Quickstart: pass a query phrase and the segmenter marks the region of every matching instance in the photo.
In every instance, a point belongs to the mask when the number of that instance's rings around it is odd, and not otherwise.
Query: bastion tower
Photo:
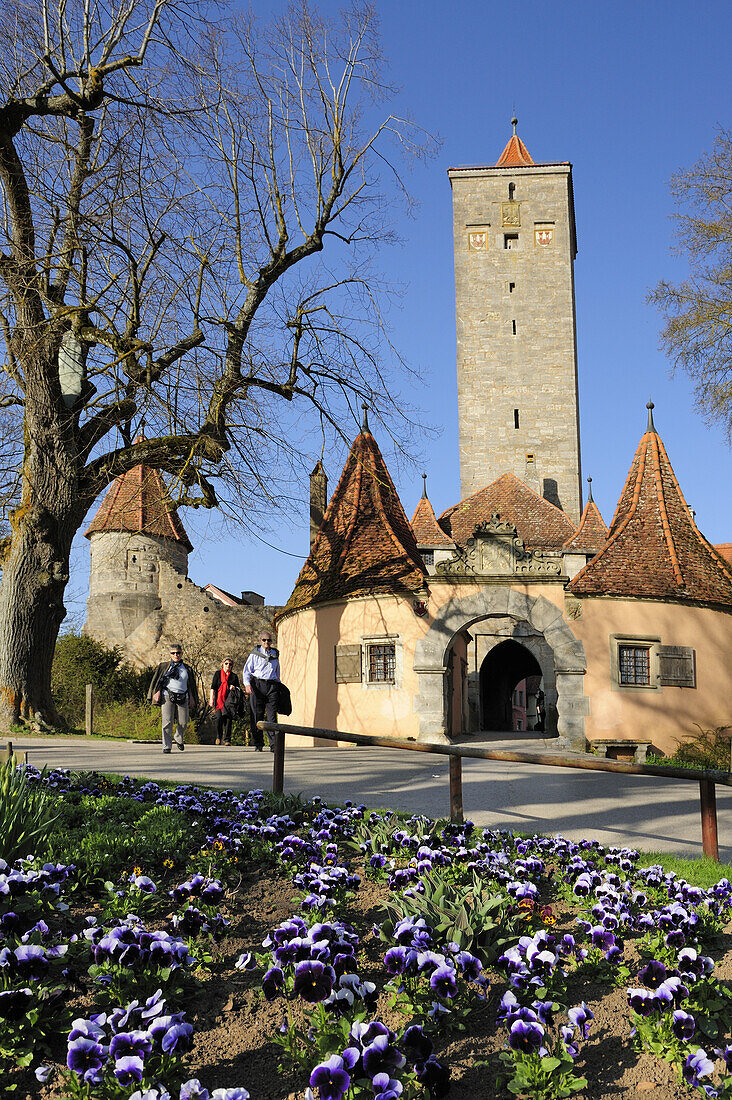
[[[581,481],[573,259],[577,253],[571,163],[535,163],[516,132],[517,119],[512,119],[513,134],[495,166],[449,168],[453,198],[459,433],[462,498],[469,497],[505,473],[513,473],[578,523],[581,511]]]
[[[143,650],[155,646],[162,628],[162,573],[166,570],[178,580],[177,588],[181,589],[187,577],[188,557],[192,545],[165,488],[158,470],[146,465],[139,465],[115,480],[109,489],[86,532],[91,547],[91,572],[85,631],[110,646],[119,645],[128,650],[136,632],[145,624],[145,637],[139,640]]]

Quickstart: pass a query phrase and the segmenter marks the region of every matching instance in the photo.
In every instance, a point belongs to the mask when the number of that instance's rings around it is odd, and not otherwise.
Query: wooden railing
[[[449,757],[449,792],[451,821],[463,822],[462,777],[462,759],[490,760],[593,771],[612,772],[699,782],[702,841],[703,853],[718,861],[718,830],[716,804],[716,783],[732,787],[732,773],[661,765],[636,764],[609,760],[591,755],[487,749],[465,745],[437,744],[277,723],[259,722],[258,728],[274,735],[273,792],[282,794],[284,781],[285,736],[289,734],[377,747],[434,754]]]

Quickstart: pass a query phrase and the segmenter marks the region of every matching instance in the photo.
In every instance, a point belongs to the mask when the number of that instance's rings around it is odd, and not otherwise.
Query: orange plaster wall
[[[293,713],[287,720],[290,724],[399,737],[417,737],[419,716],[414,712],[414,698],[418,690],[417,676],[413,669],[415,647],[419,639],[425,635],[442,608],[452,599],[468,596],[481,585],[444,583],[431,577],[427,617],[415,616],[411,596],[380,595],[302,610],[286,617],[278,624],[278,645],[281,654],[282,676],[292,693]],[[402,678],[400,686],[373,686],[362,683],[335,684],[334,649],[337,644],[356,644],[365,637],[397,634],[402,645]],[[513,584],[512,590],[534,597],[543,595],[561,608],[565,599],[561,585]]]
[[[412,598],[382,595],[297,612],[281,621],[278,628],[278,644],[281,653],[282,675],[292,694],[293,712],[288,723],[344,731],[395,736],[416,736],[418,719],[413,712],[413,699],[417,689],[417,677],[413,670],[414,648],[417,641],[428,629],[430,620],[417,618],[412,607]],[[363,683],[335,684],[334,648],[338,644],[356,644],[364,637],[397,634],[402,647],[401,685],[367,685]]]
[[[585,725],[588,738],[639,737],[650,739],[656,747],[667,753],[673,752],[678,738],[696,731],[696,725],[709,728],[732,724],[732,615],[706,608],[635,600],[584,598],[582,602],[582,618],[569,624],[585,647],[588,669],[585,679],[585,694],[590,696],[590,714]],[[662,645],[693,646],[696,658],[696,688],[664,687],[653,690],[644,688],[617,688],[611,683],[610,634],[621,634],[640,637],[660,637]]]

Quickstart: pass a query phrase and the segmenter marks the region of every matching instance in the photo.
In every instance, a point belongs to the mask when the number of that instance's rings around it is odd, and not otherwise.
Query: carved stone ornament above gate
[[[490,519],[476,525],[464,548],[458,548],[452,558],[439,562],[436,566],[437,575],[444,577],[512,576],[516,574],[538,576],[560,575],[562,571],[562,556],[555,553],[527,549],[518,535],[514,525],[501,519],[499,513],[493,513]]]

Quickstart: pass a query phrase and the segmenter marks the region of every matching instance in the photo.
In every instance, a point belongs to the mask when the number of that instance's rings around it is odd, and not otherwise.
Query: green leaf
[[[549,1073],[554,1072],[561,1064],[560,1059],[552,1056],[545,1056],[541,1058],[541,1063],[542,1069]]]

